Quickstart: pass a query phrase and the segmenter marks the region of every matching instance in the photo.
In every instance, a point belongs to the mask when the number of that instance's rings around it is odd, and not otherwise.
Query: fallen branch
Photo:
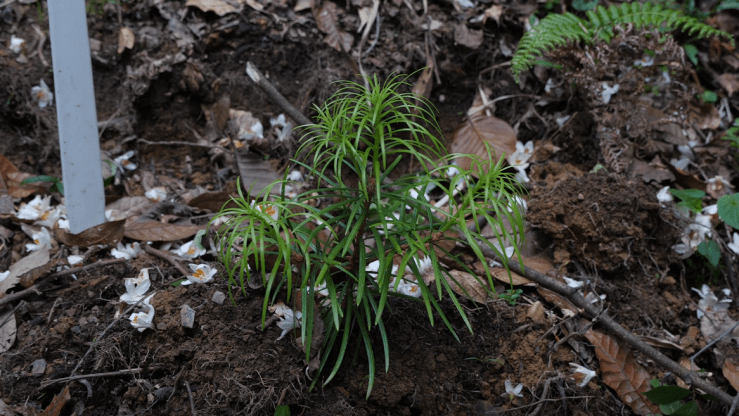
[[[287,114],[291,118],[301,125],[306,126],[311,126],[314,124],[288,101],[264,76],[252,62],[247,62],[246,73],[269,98],[284,110]]]
[[[578,294],[577,290],[555,280],[531,268],[522,265],[516,261],[507,261],[508,266],[511,270],[544,287],[566,297],[575,305],[592,318],[598,317],[600,323],[614,334],[637,350],[649,357],[656,363],[682,379],[688,384],[696,387],[715,397],[727,406],[731,406],[735,398],[711,383],[702,379],[697,373],[688,370],[644,342],[638,337],[627,330],[594,305]],[[485,256],[502,263],[501,258],[489,247],[481,242],[480,245]]]
[[[0,299],[0,308],[5,304],[22,299],[33,294],[42,294],[41,289],[55,278],[89,270],[95,268],[102,267],[125,262],[127,259],[112,259],[110,260],[104,260],[77,268],[73,268],[53,273],[47,276],[32,286],[18,292],[12,293]]]
[[[126,309],[123,313],[113,320],[100,334],[100,335],[94,338],[85,354],[83,356],[79,361],[73,370],[68,378],[71,378],[75,376],[76,372],[89,354],[92,350],[94,346],[98,344],[103,338],[107,331],[112,327],[124,316],[125,316],[146,299],[158,293],[155,291],[149,296],[141,299],[137,302]],[[52,384],[58,381],[56,379],[51,382],[46,383]],[[81,378],[88,377],[86,376]]]
[[[133,369],[126,369],[112,372],[85,374],[70,376],[43,382],[40,384],[40,388],[44,388],[57,383],[74,381],[92,378],[109,377],[120,376],[118,375],[137,374],[147,369],[141,368],[135,368]]]
[[[156,249],[152,247],[148,244],[142,244],[141,246],[145,252],[159,257],[167,261],[171,264],[185,277],[189,275],[189,274],[184,268],[174,257],[167,253],[163,251]]]

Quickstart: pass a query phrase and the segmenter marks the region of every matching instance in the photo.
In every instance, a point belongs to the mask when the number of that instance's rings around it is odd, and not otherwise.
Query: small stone
[[[164,323],[159,323],[157,326],[157,330],[161,330],[162,331],[167,329],[167,325]]]
[[[211,301],[212,299],[212,302],[222,305],[225,299],[225,295],[224,293],[220,291],[216,291],[213,295]]]
[[[195,312],[189,305],[183,305],[180,310],[181,322],[182,326],[186,328],[193,328],[194,324]]]
[[[32,363],[32,373],[34,377],[38,377],[44,374],[46,368],[47,362],[43,359],[38,359]]]

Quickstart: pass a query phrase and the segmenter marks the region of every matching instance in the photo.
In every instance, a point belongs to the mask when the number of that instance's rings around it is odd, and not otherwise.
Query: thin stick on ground
[[[194,401],[191,389],[188,381],[184,381],[184,384],[188,393],[190,403],[191,411],[192,416],[196,416],[196,413]]]
[[[11,317],[13,317],[15,313],[24,303],[22,300],[8,315],[1,323],[0,321],[0,329],[8,322],[10,321]]]
[[[687,383],[699,388],[713,396],[726,405],[731,406],[735,398],[731,396],[713,384],[701,378],[697,373],[688,370],[644,342],[619,324],[593,304],[589,302],[577,293],[577,289],[570,287],[526,266],[521,267],[520,263],[516,261],[507,261],[508,266],[511,270],[544,287],[566,297],[575,305],[592,318],[599,316],[600,323],[622,340],[650,358],[658,365],[670,371]],[[493,250],[482,242],[480,242],[483,254],[487,257],[500,262],[504,262]]]
[[[185,277],[189,275],[187,271],[174,257],[163,251],[156,249],[152,247],[148,244],[144,244],[140,247],[142,247],[144,251],[148,253],[159,257],[167,261],[171,264]]]
[[[125,369],[117,371],[111,372],[100,373],[86,374],[78,375],[51,380],[40,383],[40,388],[44,388],[57,383],[68,382],[78,380],[94,378],[107,377],[113,377],[121,375],[136,374],[148,370],[143,368],[136,368],[132,369]]]
[[[271,100],[281,107],[291,118],[301,125],[306,126],[313,125],[313,123],[288,101],[264,76],[252,62],[247,62],[246,71],[247,74]]]
[[[4,305],[24,298],[33,294],[42,295],[41,289],[55,278],[85,271],[95,268],[102,267],[125,262],[127,259],[112,259],[110,260],[104,260],[88,265],[82,267],[69,269],[53,273],[39,281],[34,285],[18,292],[12,293],[0,299],[0,308]]]
[[[101,332],[100,335],[95,338],[86,352],[83,356],[79,361],[73,370],[68,378],[75,377],[76,372],[89,354],[92,350],[94,346],[102,340],[108,330],[112,327],[124,316],[128,315],[132,310],[146,299],[150,297],[155,295],[158,291],[154,291],[152,294],[147,297],[143,297],[139,301],[132,305],[128,308]]]

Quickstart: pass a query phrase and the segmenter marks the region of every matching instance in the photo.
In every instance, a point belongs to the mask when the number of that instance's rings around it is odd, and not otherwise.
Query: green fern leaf
[[[599,6],[594,10],[586,11],[587,21],[571,13],[559,14],[551,14],[541,20],[540,24],[525,34],[521,40],[511,63],[511,70],[517,82],[520,73],[531,68],[539,57],[545,53],[568,44],[581,41],[592,42],[599,39],[608,43],[614,36],[614,30],[616,26],[627,23],[632,24],[639,30],[651,27],[656,27],[666,31],[679,30],[686,32],[691,36],[697,33],[697,38],[706,38],[712,36],[721,36],[729,40],[734,46],[734,39],[730,34],[707,25],[690,16],[686,16],[680,10],[669,10],[658,4],[633,2],[607,7]]]

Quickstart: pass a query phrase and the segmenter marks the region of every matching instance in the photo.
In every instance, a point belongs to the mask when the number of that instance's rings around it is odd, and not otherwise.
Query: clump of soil
[[[673,246],[679,239],[680,229],[673,224],[678,223],[667,210],[661,208],[652,189],[640,180],[628,180],[616,174],[594,173],[580,177],[569,177],[554,185],[558,192],[547,189],[536,188],[531,193],[529,221],[533,227],[541,229],[555,241],[555,262],[562,264],[574,259],[589,267],[606,273],[622,270],[650,270],[657,264],[669,263],[669,251],[663,248]]]

